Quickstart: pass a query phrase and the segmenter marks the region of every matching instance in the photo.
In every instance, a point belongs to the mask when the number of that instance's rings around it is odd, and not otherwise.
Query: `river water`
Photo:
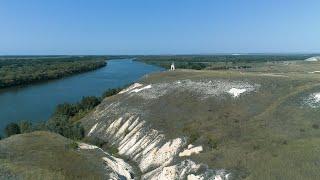
[[[117,88],[132,83],[148,73],[163,71],[162,68],[127,59],[121,60],[109,60],[107,66],[93,71],[67,77],[62,79],[49,81],[44,83],[40,83],[23,87],[18,87],[0,90],[0,134],[3,134],[3,130],[6,124],[10,122],[17,122],[23,120],[27,120],[33,122],[45,121],[51,116],[54,110],[57,105],[66,102],[73,103],[79,101],[84,96],[101,96],[103,92],[109,88]]]

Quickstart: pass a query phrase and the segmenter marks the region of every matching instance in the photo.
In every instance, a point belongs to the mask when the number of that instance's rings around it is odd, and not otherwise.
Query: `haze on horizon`
[[[248,0],[242,1],[230,0],[226,1],[198,0],[187,0],[183,1],[161,0],[152,1],[144,0],[135,1],[127,0],[94,0],[90,1],[82,0],[72,0],[68,1],[60,0],[51,1],[33,0],[26,1],[12,0],[2,0],[0,4],[0,55],[85,54],[203,54],[226,53],[320,53],[320,26],[319,22],[320,16],[320,1],[316,0],[301,1],[297,0],[269,1]]]

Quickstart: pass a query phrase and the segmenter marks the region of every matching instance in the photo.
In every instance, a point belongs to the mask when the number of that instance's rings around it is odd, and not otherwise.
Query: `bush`
[[[90,110],[96,107],[101,102],[100,99],[94,96],[89,96],[87,97],[83,97],[81,101],[78,105],[78,111],[81,110]]]
[[[46,122],[41,122],[34,124],[32,127],[32,131],[48,131],[48,128]]]
[[[79,140],[83,139],[85,135],[85,131],[83,127],[80,123],[77,123],[72,126],[72,130],[70,136],[70,138],[75,140]]]
[[[318,124],[314,124],[313,123],[312,128],[317,129],[319,129],[319,125]]]
[[[19,126],[21,133],[28,133],[33,131],[32,123],[28,121],[21,121],[19,124]]]
[[[83,110],[85,111],[82,110],[80,111],[74,115],[74,116],[69,119],[71,122],[77,122],[84,117],[91,111],[89,110]]]
[[[200,134],[197,130],[197,124],[191,123],[193,124],[188,124],[184,126],[182,130],[184,134],[188,137],[188,142],[186,143],[191,144],[193,143],[200,138]]]
[[[84,142],[95,145],[96,146],[102,148],[103,146],[107,144],[108,143],[103,140],[99,138],[95,137],[85,137],[83,140]]]
[[[66,103],[62,104],[57,105],[56,109],[54,114],[57,115],[67,116],[69,117],[74,116],[77,112],[78,111],[76,106],[72,104]]]
[[[207,143],[210,149],[216,149],[218,146],[218,142],[215,140],[211,138],[208,138],[208,139]]]
[[[115,146],[111,146],[108,148],[108,152],[109,152],[113,155],[118,155],[118,150]]]
[[[190,144],[194,143],[198,138],[199,140],[200,134],[197,132],[191,132],[189,136],[188,143]]]
[[[57,133],[63,136],[71,139],[78,140],[82,139],[85,135],[85,132],[83,126],[78,122],[77,121],[83,117],[99,104],[101,103],[100,99],[94,96],[90,96],[86,97],[83,97],[81,101],[80,102],[76,104],[72,104],[66,103],[58,105],[53,116],[50,118],[46,124],[46,127],[49,131]]]
[[[84,129],[82,125],[81,127],[80,123],[78,123],[75,124],[69,121],[69,118],[66,116],[55,116],[49,120],[47,124],[49,131],[57,133],[63,136],[71,139],[78,140],[82,139],[84,136]]]
[[[74,141],[71,142],[71,143],[67,145],[67,148],[70,149],[74,149],[75,150],[79,148],[78,143]]]
[[[121,91],[121,88],[116,88],[112,89],[109,89],[102,94],[102,98],[104,99],[104,98],[112,96],[116,94]]]
[[[18,125],[19,124],[13,123],[9,123],[5,128],[5,133],[7,137],[9,137],[16,134],[20,134],[21,133],[20,128]]]
[[[118,150],[115,146],[110,143],[109,143],[106,141],[97,137],[91,136],[90,137],[86,137],[82,140],[85,142],[89,144],[95,145],[96,146],[105,150],[108,150],[108,152],[115,156],[119,155],[118,154]]]

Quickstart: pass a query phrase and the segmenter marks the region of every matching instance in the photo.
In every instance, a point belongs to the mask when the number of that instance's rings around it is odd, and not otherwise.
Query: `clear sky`
[[[0,0],[0,55],[31,54],[173,54],[230,53],[273,53],[320,52],[320,0]]]

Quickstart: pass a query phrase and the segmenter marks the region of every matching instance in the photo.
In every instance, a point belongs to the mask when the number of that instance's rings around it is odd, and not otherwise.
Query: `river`
[[[101,96],[104,91],[110,88],[117,88],[134,82],[143,76],[149,73],[163,71],[162,68],[127,59],[120,60],[108,60],[107,66],[96,70],[56,80],[52,80],[47,82],[30,85],[22,87],[17,87],[0,90],[0,134],[3,134],[4,127],[11,122],[18,122],[22,120],[27,120],[33,122],[45,121],[51,116],[54,110],[57,105],[66,102],[73,103],[79,101],[84,96]]]

